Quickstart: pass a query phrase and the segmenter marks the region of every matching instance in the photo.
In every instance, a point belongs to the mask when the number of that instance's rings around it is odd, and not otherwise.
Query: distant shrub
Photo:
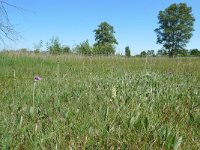
[[[25,48],[21,48],[19,51],[22,53],[25,53],[29,51]]]
[[[166,49],[159,49],[156,54],[156,56],[164,56],[168,55],[168,53]]]
[[[140,57],[146,57],[147,56],[147,52],[146,51],[143,51],[140,53]]]
[[[76,46],[74,51],[80,54],[85,55],[91,55],[92,53],[92,48],[89,44],[88,40],[85,41]]]
[[[113,46],[114,45],[109,44],[105,45],[101,44],[97,45],[94,45],[93,49],[93,53],[99,55],[106,55],[106,56],[110,55],[114,55],[115,54],[115,50]]]
[[[71,51],[70,47],[68,46],[64,46],[62,49],[62,53],[65,54],[72,52]]]
[[[130,57],[131,56],[131,52],[129,46],[126,46],[125,49],[125,55],[126,57]]]
[[[190,51],[190,55],[193,56],[200,56],[200,51],[197,49],[193,49],[191,50]]]
[[[148,50],[147,52],[147,56],[155,56],[155,51],[153,50]]]
[[[48,50],[50,54],[61,54],[62,52],[62,47],[60,43],[58,38],[56,37],[57,38],[53,37],[50,41],[50,46],[48,43],[47,46],[47,50]]]

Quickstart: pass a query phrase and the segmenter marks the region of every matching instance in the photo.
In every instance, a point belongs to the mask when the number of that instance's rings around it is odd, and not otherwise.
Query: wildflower
[[[34,81],[40,81],[41,79],[41,77],[37,75],[34,77]]]
[[[34,109],[35,101],[35,91],[37,82],[36,84],[36,82],[41,80],[41,77],[37,75],[34,77],[34,81],[35,81],[33,84],[33,107]]]

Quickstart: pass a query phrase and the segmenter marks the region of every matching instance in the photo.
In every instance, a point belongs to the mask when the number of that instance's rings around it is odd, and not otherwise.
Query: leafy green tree
[[[62,52],[62,47],[60,43],[58,38],[56,37],[57,38],[53,37],[50,41],[50,45],[48,44],[47,43],[47,48],[50,54],[61,54]]]
[[[178,51],[178,56],[185,57],[189,55],[189,53],[187,49],[182,49]]]
[[[98,28],[94,30],[95,34],[95,39],[96,43],[94,44],[95,50],[96,51],[100,50],[99,51],[98,53],[103,54],[110,55],[108,54],[113,54],[115,53],[115,49],[114,45],[118,43],[114,35],[115,31],[114,32],[114,27],[110,25],[106,22],[102,22],[99,26],[98,24]],[[108,50],[104,49],[107,48],[108,48]]]
[[[125,55],[126,57],[130,57],[131,56],[131,52],[129,46],[126,46],[125,49]]]
[[[28,52],[27,48],[21,48],[19,51],[22,53],[27,53]]]
[[[62,47],[62,53],[65,54],[72,52],[71,51],[70,47],[69,46],[66,46]]]
[[[89,46],[89,41],[87,40],[81,43],[75,47],[75,51],[83,55],[91,55],[92,53],[92,49],[90,45]]]
[[[105,44],[107,45],[100,44],[99,45],[95,45],[93,48],[93,54],[102,55],[106,55],[106,56],[115,54],[115,50],[111,44]]]
[[[197,49],[193,49],[191,50],[190,51],[190,55],[193,56],[200,56],[200,51]]]
[[[154,50],[148,50],[147,53],[148,56],[155,56],[155,54]]]
[[[159,44],[163,44],[163,47],[167,49],[168,51],[169,56],[172,57],[177,54],[178,50],[183,49],[189,41],[189,40],[192,36],[192,31],[194,31],[193,26],[195,20],[192,14],[192,8],[187,6],[188,5],[184,3],[180,3],[178,4],[173,4],[171,5],[163,11],[160,11],[158,17],[159,22],[159,26],[155,31],[157,34],[157,43]]]
[[[166,49],[159,49],[156,54],[158,56],[166,56],[168,54]]]
[[[146,51],[142,51],[140,54],[141,57],[146,57],[147,56],[147,52]]]

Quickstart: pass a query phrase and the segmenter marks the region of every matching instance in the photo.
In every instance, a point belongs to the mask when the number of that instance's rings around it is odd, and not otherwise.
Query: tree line
[[[63,46],[59,40],[59,38],[57,37],[52,37],[49,42],[46,43],[46,47],[47,51],[51,54],[58,54],[75,53],[83,55],[89,55],[87,56],[94,55],[106,55],[106,56],[115,54],[115,45],[119,44],[118,43],[114,35],[115,31],[114,32],[114,27],[107,23],[108,22],[103,22],[98,25],[98,28],[93,31],[95,34],[95,43],[92,45],[90,45],[88,40],[84,41],[79,44],[78,44],[72,49],[71,50],[69,46]],[[42,49],[44,46],[44,44],[42,40],[38,41],[40,42],[34,44],[34,51],[35,53],[39,53]],[[127,57],[130,57],[131,55],[131,51],[128,45],[125,48],[125,53]],[[24,49],[22,49],[22,51],[27,51]]]
[[[186,46],[193,35],[195,18],[192,13],[192,7],[188,7],[186,3],[180,3],[178,4],[174,3],[164,10],[163,11],[159,11],[158,16],[158,27],[154,30],[157,36],[157,44],[161,44],[163,46],[161,50],[158,50],[157,54],[152,50],[142,51],[139,56],[163,56],[168,55],[169,57],[180,56],[189,56],[187,55],[195,56],[199,56],[199,49],[194,49],[189,51],[185,49]],[[72,52],[77,53],[84,55],[115,55],[115,47],[118,43],[118,42],[114,35],[115,31],[113,26],[106,22],[101,22],[98,26],[94,31],[95,43],[92,45],[90,45],[88,40],[85,41],[79,44],[72,50],[67,46],[62,46],[58,38],[54,37],[50,40],[50,42],[46,44],[47,49],[50,54],[59,54],[68,53]],[[3,4],[10,5],[4,1],[0,1],[0,12],[3,19],[0,23],[0,35],[0,39],[2,39],[1,35],[5,35],[5,37],[9,38],[8,34],[10,30],[10,26],[6,27],[4,24],[4,19],[8,24],[9,22],[6,10]],[[41,49],[44,45],[42,40],[34,46],[34,52],[39,53]],[[127,57],[131,57],[131,51],[129,47],[130,46],[126,46],[124,50]]]
[[[164,56],[162,57],[169,56],[168,51],[165,49],[159,49],[156,53],[155,50],[145,50],[147,51],[143,50],[139,55],[136,55],[136,57],[145,57],[149,56],[156,57],[160,56],[158,57]],[[192,56],[191,57],[195,56],[196,57],[200,57],[200,50],[196,49],[192,49],[188,50],[186,49],[182,49],[184,50],[178,51],[177,56],[182,57],[188,57]]]

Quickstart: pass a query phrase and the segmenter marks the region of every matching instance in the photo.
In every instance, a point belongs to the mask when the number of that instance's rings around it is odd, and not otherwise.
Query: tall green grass
[[[63,56],[39,55],[29,55],[10,53],[5,54],[1,52],[0,60],[0,149],[167,149],[200,149],[200,59],[196,58],[178,58],[174,59],[164,58],[137,58],[103,57]],[[35,91],[34,89],[34,75],[40,75],[42,80],[35,83]]]

